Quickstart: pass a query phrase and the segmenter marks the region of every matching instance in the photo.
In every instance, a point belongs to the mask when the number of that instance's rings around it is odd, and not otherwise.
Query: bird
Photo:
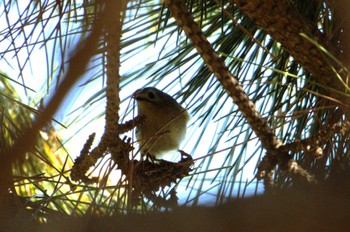
[[[136,100],[138,111],[138,115],[145,117],[144,122],[139,124],[136,129],[136,136],[141,150],[141,154],[153,157],[153,158],[158,159],[170,151],[178,150],[180,145],[186,134],[187,126],[190,117],[187,111],[172,97],[166,93],[154,87],[147,87],[136,90],[133,94],[133,98]]]

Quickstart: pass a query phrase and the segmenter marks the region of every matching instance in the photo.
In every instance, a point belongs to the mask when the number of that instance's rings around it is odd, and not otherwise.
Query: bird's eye
[[[155,98],[155,94],[152,92],[148,92],[148,96],[150,99],[154,99]]]

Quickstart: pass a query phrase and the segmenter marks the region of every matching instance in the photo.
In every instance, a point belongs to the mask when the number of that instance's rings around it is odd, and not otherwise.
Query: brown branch
[[[121,140],[119,135],[121,134],[119,122],[119,106],[120,102],[119,93],[119,83],[120,77],[119,73],[120,59],[120,42],[122,22],[121,15],[125,13],[126,1],[104,1],[104,10],[105,17],[104,24],[100,26],[104,29],[107,62],[106,69],[107,80],[106,97],[107,101],[106,106],[105,131],[98,145],[90,152],[86,148],[89,143],[86,143],[79,157],[75,161],[75,163],[71,172],[71,178],[76,181],[81,180],[88,184],[98,181],[96,178],[91,179],[86,176],[88,169],[96,163],[99,158],[102,158],[108,149],[114,159],[117,163],[119,167],[126,167],[128,159],[124,159],[123,156],[127,157],[132,148],[126,141]],[[124,133],[125,131],[126,127],[122,127]],[[132,129],[133,127],[127,126]]]
[[[314,158],[319,158],[322,154],[323,152],[321,147],[335,135],[337,134],[339,135],[343,135],[343,136],[350,130],[350,126],[349,122],[345,121],[341,125],[335,124],[330,127],[325,128],[321,130],[316,134],[309,138],[301,140],[296,140],[290,143],[289,143],[282,145],[280,149],[285,152],[289,152],[290,151],[294,152],[294,153],[303,151],[309,154],[313,154]]]
[[[90,167],[96,164],[97,160],[108,152],[111,154],[111,159],[117,164],[123,175],[125,175],[129,189],[128,205],[131,206],[135,203],[138,204],[142,194],[156,204],[174,203],[176,196],[172,196],[169,203],[165,195],[163,200],[156,195],[158,190],[175,183],[180,179],[188,175],[191,170],[193,163],[192,157],[181,151],[182,158],[178,163],[174,163],[163,160],[159,160],[155,163],[148,160],[139,160],[130,159],[129,153],[134,149],[130,144],[130,139],[126,138],[120,139],[121,134],[126,132],[143,123],[146,117],[139,116],[123,124],[119,124],[119,116],[118,112],[120,103],[119,90],[120,40],[123,14],[124,16],[127,2],[109,1],[106,3],[107,13],[109,16],[106,26],[105,36],[107,55],[107,63],[106,67],[107,79],[106,97],[107,101],[106,106],[105,131],[100,142],[97,147],[90,152],[93,136],[90,137],[84,146],[80,155],[75,161],[71,174],[72,180],[76,181],[80,180],[87,184],[95,183],[99,180],[96,178],[89,178],[86,174]]]
[[[106,44],[107,54],[106,52],[107,61],[106,70],[107,80],[106,97],[107,101],[106,108],[106,120],[105,131],[107,138],[113,139],[115,135],[119,134],[119,113],[118,115],[120,100],[119,93],[120,89],[119,84],[120,76],[119,72],[120,60],[120,43],[122,22],[121,19],[121,14],[125,14],[123,5],[125,1],[106,1],[107,14],[109,15],[105,26],[106,30],[105,38]]]
[[[266,120],[262,118],[260,114],[257,110],[254,104],[248,97],[239,83],[238,79],[231,74],[224,62],[216,53],[198,26],[194,21],[187,9],[182,0],[164,0],[178,24],[184,31],[195,47],[212,73],[216,76],[218,80],[229,95],[237,105],[244,116],[254,131],[260,139],[265,149],[277,149],[282,143],[277,139],[272,130],[268,125]]]
[[[84,145],[79,156],[75,159],[74,164],[72,168],[70,176],[73,181],[78,181],[80,180],[87,184],[90,184],[95,183],[99,180],[96,178],[89,178],[86,174],[90,168],[90,167],[94,166],[99,158],[103,157],[103,156],[107,151],[108,145],[107,147],[106,137],[104,134],[101,139],[101,140],[97,146],[90,152],[91,146],[95,137],[95,133],[91,134],[88,139]]]
[[[285,170],[296,176],[303,174],[301,171],[306,172],[296,164],[293,158],[288,155],[289,154],[278,149],[282,144],[277,138],[270,127],[257,110],[253,102],[248,97],[239,83],[237,78],[232,75],[221,58],[217,55],[205,36],[203,34],[184,4],[183,0],[165,0],[165,3],[168,7],[172,15],[191,41],[199,53],[210,70],[216,77],[228,94],[237,105],[239,109],[253,130],[259,138],[263,146],[267,151],[267,155],[259,166],[257,176],[259,179],[263,178],[267,178],[266,182],[270,182],[271,173],[278,162]],[[293,167],[287,166],[289,165],[293,165]]]
[[[313,25],[306,19],[301,17],[290,5],[287,1],[281,0],[231,0],[232,4],[236,5],[243,13],[256,22],[256,24],[264,29],[272,38],[280,43],[293,57],[299,63],[307,70],[312,73],[319,83],[330,88],[333,88],[341,92],[345,91],[345,88],[337,78],[333,69],[335,67],[338,72],[340,71],[336,64],[321,51],[318,47],[302,36],[303,33],[323,47],[332,54],[337,54],[336,46],[332,46],[331,42]],[[349,97],[339,94],[335,91],[330,90],[326,90],[329,95],[344,102],[349,100]]]
[[[3,200],[4,193],[6,195],[10,182],[12,164],[17,160],[22,160],[26,152],[30,152],[33,148],[37,140],[38,131],[49,123],[54,114],[71,88],[84,72],[89,62],[91,57],[95,54],[97,46],[101,33],[100,21],[96,20],[93,25],[91,34],[77,46],[73,53],[69,62],[69,66],[66,74],[62,80],[62,82],[57,89],[49,102],[41,114],[36,118],[31,127],[24,131],[22,135],[15,143],[9,151],[1,157],[1,161],[2,167],[0,171],[0,200]]]

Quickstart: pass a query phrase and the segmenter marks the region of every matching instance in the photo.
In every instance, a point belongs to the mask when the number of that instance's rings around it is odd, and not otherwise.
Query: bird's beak
[[[139,89],[137,90],[132,94],[132,98],[136,100],[142,100],[141,94],[142,90],[143,89]]]
[[[140,91],[140,89],[136,90],[132,95],[132,98],[137,99],[137,97]]]

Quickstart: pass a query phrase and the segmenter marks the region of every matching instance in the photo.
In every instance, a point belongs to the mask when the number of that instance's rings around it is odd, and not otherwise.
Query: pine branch
[[[329,90],[326,92],[331,96],[342,101],[348,101],[350,97],[339,94],[345,91],[346,87],[338,78],[335,74],[340,73],[340,69],[333,60],[328,57],[325,52],[320,49],[322,46],[329,54],[337,54],[335,46],[317,29],[315,25],[311,24],[307,18],[303,18],[287,1],[275,0],[231,0],[231,3],[235,5],[246,15],[255,21],[257,25],[263,28],[266,32],[270,34],[272,38],[280,43],[293,57],[297,61],[307,70],[312,73],[319,83],[323,85],[339,91],[340,92]]]
[[[205,36],[203,34],[184,4],[182,0],[165,0],[165,2],[179,26],[182,28],[197,50],[210,70],[216,77],[226,91],[236,104],[254,132],[256,133],[260,140],[263,147],[267,150],[267,154],[259,166],[257,175],[258,179],[265,179],[265,183],[271,183],[271,174],[277,163],[279,163],[283,170],[287,170],[292,176],[301,177],[309,181],[313,181],[313,177],[300,167],[289,154],[279,149],[282,144],[277,138],[270,127],[257,110],[254,104],[249,98],[239,83],[238,78],[233,76],[229,71],[222,59],[217,55]]]
[[[26,152],[30,152],[34,147],[39,130],[49,123],[49,122],[71,88],[84,72],[86,67],[96,50],[101,33],[100,20],[93,23],[91,34],[77,46],[76,53],[73,53],[69,63],[69,67],[65,76],[52,98],[41,114],[35,119],[31,127],[27,129],[11,148],[1,159],[3,167],[0,172],[1,177],[0,186],[0,201],[5,200],[11,180],[11,168],[15,161],[23,159]]]
[[[118,165],[118,169],[125,175],[127,181],[125,185],[129,187],[128,198],[128,208],[132,206],[138,206],[142,195],[143,194],[155,204],[164,204],[166,201],[166,195],[163,201],[155,197],[158,190],[172,184],[176,184],[177,180],[187,176],[192,169],[193,162],[192,157],[181,151],[182,159],[177,163],[161,160],[157,163],[141,159],[139,162],[129,155],[133,149],[128,138],[121,139],[120,135],[144,122],[145,117],[139,116],[124,124],[119,124],[119,107],[120,103],[119,92],[119,85],[120,77],[119,73],[120,59],[120,40],[122,33],[122,25],[123,21],[122,17],[125,13],[127,1],[113,2],[106,1],[106,14],[109,18],[104,22],[105,34],[107,63],[106,67],[107,79],[106,97],[107,101],[106,106],[105,131],[98,145],[90,152],[91,146],[95,135],[91,135],[85,144],[80,155],[75,161],[71,174],[72,180],[76,181],[80,180],[87,184],[97,183],[99,178],[89,178],[86,174],[90,167],[96,164],[97,160],[109,152],[113,161]],[[176,201],[177,198],[173,196],[171,202]]]

